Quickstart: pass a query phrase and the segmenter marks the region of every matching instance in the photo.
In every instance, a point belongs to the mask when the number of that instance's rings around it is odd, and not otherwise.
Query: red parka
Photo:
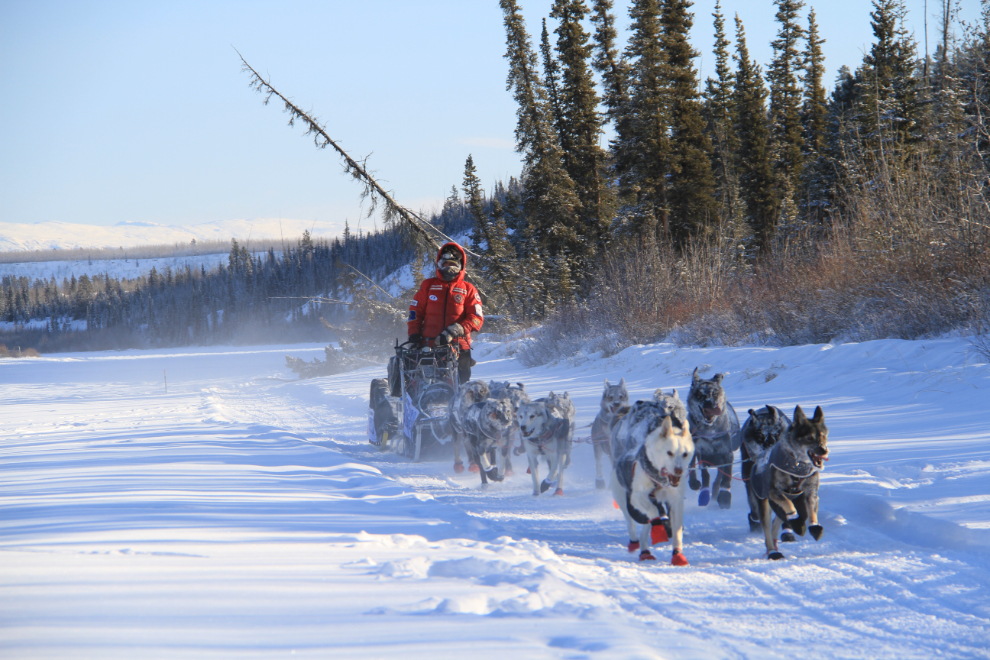
[[[453,280],[445,282],[438,267],[436,276],[424,280],[410,304],[408,322],[408,335],[419,334],[428,339],[433,339],[440,335],[450,324],[458,323],[464,328],[464,336],[458,338],[458,343],[461,349],[471,349],[471,333],[481,329],[483,322],[482,302],[476,288],[470,283],[464,280],[467,262],[467,256],[463,248],[455,242],[449,242],[442,246],[437,255],[438,260],[445,247],[453,247],[461,253],[463,267]]]

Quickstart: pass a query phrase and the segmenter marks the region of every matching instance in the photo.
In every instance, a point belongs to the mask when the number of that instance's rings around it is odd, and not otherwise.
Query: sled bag
[[[371,381],[369,405],[373,415],[373,422],[375,437],[373,444],[379,445],[386,430],[391,438],[398,432],[399,424],[397,413],[397,402],[389,396],[389,385],[387,379],[375,379]]]

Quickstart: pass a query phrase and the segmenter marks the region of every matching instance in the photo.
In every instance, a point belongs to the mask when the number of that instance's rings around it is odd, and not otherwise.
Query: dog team
[[[630,402],[624,379],[613,385],[606,380],[600,409],[590,429],[596,467],[596,488],[606,489],[602,459],[607,455],[611,463],[610,490],[629,527],[629,552],[639,551],[639,561],[655,560],[651,546],[668,541],[672,542],[672,565],[688,566],[682,544],[686,487],[699,492],[699,506],[707,506],[712,499],[723,509],[731,508],[732,467],[736,450],[740,451],[741,471],[749,505],[748,521],[752,532],[763,530],[768,559],[783,559],[777,541],[792,542],[807,531],[817,542],[824,533],[818,519],[819,473],[828,457],[827,430],[820,405],[809,419],[798,405],[791,421],[781,409],[771,405],[748,411],[749,417],[742,426],[722,387],[723,373],[705,380],[695,368],[686,404],[674,389],[668,394],[658,389],[651,400]],[[567,393],[531,400],[523,385],[473,380],[461,385],[450,405],[450,419],[454,438],[455,472],[463,472],[462,449],[486,488],[489,481],[502,481],[511,470],[511,455],[526,454],[535,497],[553,488],[555,495],[563,495],[565,469],[569,468],[574,441],[576,410]],[[541,457],[549,470],[541,482],[539,475]]]

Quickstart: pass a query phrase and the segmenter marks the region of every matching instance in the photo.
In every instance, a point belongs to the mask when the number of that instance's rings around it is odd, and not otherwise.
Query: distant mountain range
[[[193,241],[228,241],[234,238],[242,241],[248,239],[281,239],[295,241],[307,230],[315,237],[333,238],[343,233],[343,222],[264,218],[266,219],[238,219],[183,226],[172,226],[150,223],[128,222],[105,226],[77,224],[56,221],[33,224],[24,224],[0,222],[0,252],[62,249],[131,247],[153,244],[187,244]]]

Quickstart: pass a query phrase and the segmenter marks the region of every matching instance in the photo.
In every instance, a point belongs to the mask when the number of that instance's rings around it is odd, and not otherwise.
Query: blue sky
[[[516,108],[505,87],[504,32],[497,1],[380,2],[107,2],[0,0],[0,223],[57,221],[104,225],[130,221],[182,225],[239,218],[349,219],[353,227],[374,228],[374,219],[363,219],[356,184],[343,175],[336,155],[315,148],[275,105],[266,107],[246,83],[234,46],[280,90],[325,121],[330,134],[356,157],[364,157],[401,202],[418,210],[436,206],[461,179],[466,155],[472,154],[485,187],[518,173],[520,160],[512,145]],[[827,0],[815,5],[825,46],[829,83],[843,63],[855,69],[871,40],[868,0]],[[723,13],[743,18],[751,52],[765,66],[776,27],[771,0],[723,0]],[[711,13],[715,0],[697,0],[692,38],[702,56],[696,63],[706,77],[713,67]],[[552,0],[521,0],[531,36],[538,42],[541,18],[548,14]],[[909,0],[911,27],[923,49],[923,0]],[[963,1],[962,16],[973,21],[978,14],[978,0]],[[626,2],[616,0],[620,24],[627,25]],[[934,40],[937,22],[929,17],[929,40]]]

